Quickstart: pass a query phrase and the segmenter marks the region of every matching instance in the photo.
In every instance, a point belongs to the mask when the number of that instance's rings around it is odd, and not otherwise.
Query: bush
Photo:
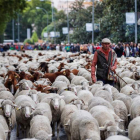
[[[24,42],[24,44],[28,43],[29,44],[34,44],[32,41],[32,39],[25,39]]]

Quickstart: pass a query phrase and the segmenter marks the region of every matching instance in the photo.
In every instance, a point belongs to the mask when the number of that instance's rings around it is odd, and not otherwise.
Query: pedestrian
[[[116,44],[115,51],[117,55],[117,57],[121,57],[123,54],[124,49],[121,43],[119,42],[117,46]]]
[[[132,51],[128,42],[126,42],[125,45],[124,53],[126,57],[130,57],[132,53]]]
[[[102,41],[102,47],[95,52],[94,55],[94,56],[91,67],[91,75],[93,83],[97,82],[96,81],[96,78],[97,76],[97,81],[101,81],[105,84],[115,85],[114,84],[114,78],[113,80],[114,76],[110,74],[112,74],[112,71],[115,72],[115,70],[117,67],[117,60],[116,58],[117,56],[114,50],[110,48],[110,44],[111,42],[108,38],[104,38]],[[96,77],[95,76],[95,70],[96,72]],[[96,66],[97,64],[97,68],[96,70]],[[111,68],[111,72],[110,70]]]
[[[132,55],[133,57],[137,57],[138,55],[139,50],[136,43],[134,43],[132,50]]]

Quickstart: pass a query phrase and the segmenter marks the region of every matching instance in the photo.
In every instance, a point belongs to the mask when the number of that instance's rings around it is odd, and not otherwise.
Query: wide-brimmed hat
[[[102,43],[111,43],[111,42],[108,38],[104,38],[103,40],[102,38]]]

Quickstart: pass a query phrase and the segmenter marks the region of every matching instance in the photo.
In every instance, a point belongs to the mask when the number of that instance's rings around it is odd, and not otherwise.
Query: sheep
[[[55,80],[56,81],[62,81],[66,83],[68,84],[66,85],[70,85],[70,81],[64,76],[60,75],[62,76],[58,76]]]
[[[140,116],[140,110],[139,112],[140,104],[140,97],[137,97],[133,99],[130,110],[131,118],[132,119],[136,118],[136,117]]]
[[[100,140],[100,133],[99,126],[97,122],[92,116],[89,112],[83,110],[77,111],[72,114],[70,120],[70,128],[71,136],[68,137],[71,137],[71,140],[83,140],[87,139],[94,140]]]
[[[119,128],[120,128],[124,130],[127,128],[128,122],[128,111],[126,107],[126,106],[123,101],[117,100],[116,100],[112,102],[112,106],[114,107],[114,111],[116,114],[116,115],[120,117],[120,120],[121,118],[122,120],[124,121],[119,124]]]
[[[128,112],[129,115],[130,113],[130,108],[132,103],[132,99],[128,96],[124,94],[120,94],[119,92],[119,96],[115,99],[118,100],[119,100],[123,101],[127,108]]]
[[[81,90],[80,92],[79,90],[77,97],[78,95],[78,99],[82,100],[84,103],[83,109],[87,110],[88,108],[88,103],[89,101],[93,96],[91,92],[87,90]]]
[[[15,97],[15,98],[21,95],[27,95],[31,97],[35,103],[38,103],[39,101],[38,96],[38,92],[35,90],[23,90],[13,96]]]
[[[70,128],[69,126],[70,124],[69,125],[70,121],[69,121],[72,114],[78,110],[76,106],[74,105],[69,104],[65,106],[62,112],[61,117],[61,122],[65,130],[66,134],[68,138],[68,140],[71,140],[69,136],[70,136]]]
[[[23,140],[36,140],[38,139],[32,138],[31,139],[29,138],[25,139],[20,139]]]
[[[32,98],[26,95],[22,95],[18,96],[15,100],[15,104],[18,106],[16,110],[17,127],[17,138],[19,135],[19,126],[20,124],[23,133],[27,135],[29,135],[25,133],[27,133],[29,128],[29,123],[31,119],[31,114],[32,110],[36,109],[35,108],[35,104],[33,100],[31,99]],[[26,132],[25,130],[26,127]]]
[[[8,99],[4,99],[6,100],[1,100],[0,103],[1,103],[1,107],[2,111],[0,111],[0,115],[3,115],[5,118],[9,127],[10,131],[13,129],[16,124],[16,116],[15,109],[16,105],[10,100]]]
[[[104,99],[100,97],[92,97],[92,98],[88,103],[88,107],[89,113],[92,108],[93,107],[98,105],[102,105],[108,107],[110,109],[114,110],[112,105],[110,104],[112,103],[110,103]]]
[[[11,92],[7,91],[1,91],[0,94],[0,99],[8,99],[14,101],[14,97]]]
[[[97,97],[101,97],[105,99],[106,100],[111,103],[113,100],[112,95],[112,91],[109,89],[111,88],[105,87],[100,90],[96,91],[95,95],[93,96]]]
[[[101,132],[102,130],[103,132],[103,134],[101,134],[102,139],[104,139],[112,135],[117,135],[118,131],[121,132],[125,132],[118,127],[118,123],[120,122],[120,118],[115,114],[113,110],[109,109],[105,106],[98,105],[98,106],[93,107],[90,111],[90,112],[95,119],[96,119],[99,124]]]
[[[5,140],[6,140],[8,135],[6,133],[10,132],[9,131],[8,125],[4,116],[2,115],[0,115],[0,124],[2,129],[0,129],[1,130],[0,133],[0,135],[3,131],[3,129],[5,133],[6,131],[5,136]],[[3,134],[3,136],[4,136],[4,135]],[[2,138],[2,140],[3,140],[3,139]]]
[[[52,118],[53,128],[52,126],[53,132],[53,136],[55,136],[55,125],[57,122],[57,140],[59,139],[59,134],[60,120],[62,111],[65,105],[65,101],[61,98],[65,98],[62,96],[56,95],[50,98],[51,99],[50,104],[51,109],[52,113]]]
[[[119,91],[122,93],[126,94],[127,95],[131,95],[135,93],[138,94],[138,91],[134,90],[131,86],[127,85],[126,85]]]
[[[68,90],[69,88],[67,83],[63,81],[56,81],[51,85],[54,87],[58,88],[58,92],[56,93],[61,94],[64,90]],[[62,87],[62,85],[63,85],[63,86]]]
[[[74,76],[74,77],[71,82],[71,84],[77,85],[81,85],[81,83],[85,81],[86,82],[88,82],[84,77],[80,76]]]
[[[69,91],[64,91],[64,93],[63,91],[61,95],[65,97],[63,98],[66,104],[72,104],[78,107],[78,109],[82,109],[85,104],[83,100],[79,99],[73,92]]]
[[[30,127],[31,126],[29,131],[30,135],[30,137],[42,140],[51,140],[52,133],[52,129],[51,128],[49,119],[45,116],[39,115],[35,116],[34,116],[31,121],[30,123]]]
[[[120,82],[120,89],[124,87],[126,84],[124,81],[126,81],[127,81],[127,84],[130,84],[134,83],[136,81],[132,79],[127,77],[123,77],[122,79],[124,80],[123,82],[121,79]]]
[[[46,116],[49,120],[51,123],[52,119],[52,114],[50,106],[48,103],[38,103],[35,110],[34,110],[32,114],[33,114],[33,116],[39,115],[43,114],[42,115]]]
[[[107,140],[130,140],[130,139],[124,136],[118,136],[120,135],[116,136],[112,136],[106,139]]]
[[[140,126],[139,128],[140,124],[140,117],[137,117],[131,121],[128,127],[128,136],[130,139],[131,140],[139,140],[140,138],[140,134],[139,136],[140,132]]]
[[[92,92],[93,96],[96,92],[97,91],[100,89],[101,89],[102,85],[98,84],[94,84],[91,86],[91,90],[90,91]]]
[[[6,133],[8,133],[8,130],[5,130],[1,123],[0,124],[0,140],[7,140],[7,136]]]

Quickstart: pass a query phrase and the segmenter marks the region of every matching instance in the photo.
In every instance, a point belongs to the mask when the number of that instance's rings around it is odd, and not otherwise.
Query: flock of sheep
[[[55,137],[55,128],[57,128],[57,140],[59,140],[59,131],[60,127],[64,128],[68,140],[140,140],[140,95],[139,97],[140,89],[140,58],[123,58],[125,57],[118,58],[118,66],[115,72],[124,80],[122,80],[117,77],[116,85],[120,87],[119,90],[114,87],[107,84],[105,86],[100,80],[93,84],[91,77],[91,63],[93,58],[93,54],[84,54],[74,53],[76,54],[53,51],[30,51],[24,52],[8,51],[0,55],[0,122],[0,140],[5,140],[10,139],[10,134],[12,130],[17,124],[17,136],[18,138],[20,133],[26,140],[32,139],[33,140],[51,140],[54,135]],[[28,79],[28,75],[25,79],[20,79],[20,73],[23,72],[33,77],[35,70],[41,75],[37,79],[32,81]],[[57,93],[52,92],[48,93],[50,88],[54,88],[57,89]],[[17,80],[10,79],[8,71],[15,73],[11,75]],[[37,84],[43,87],[43,91],[36,88]],[[13,83],[8,89],[6,82]],[[44,63],[45,68],[40,65]],[[48,88],[47,93],[44,89]],[[63,67],[60,68],[63,62]]]

